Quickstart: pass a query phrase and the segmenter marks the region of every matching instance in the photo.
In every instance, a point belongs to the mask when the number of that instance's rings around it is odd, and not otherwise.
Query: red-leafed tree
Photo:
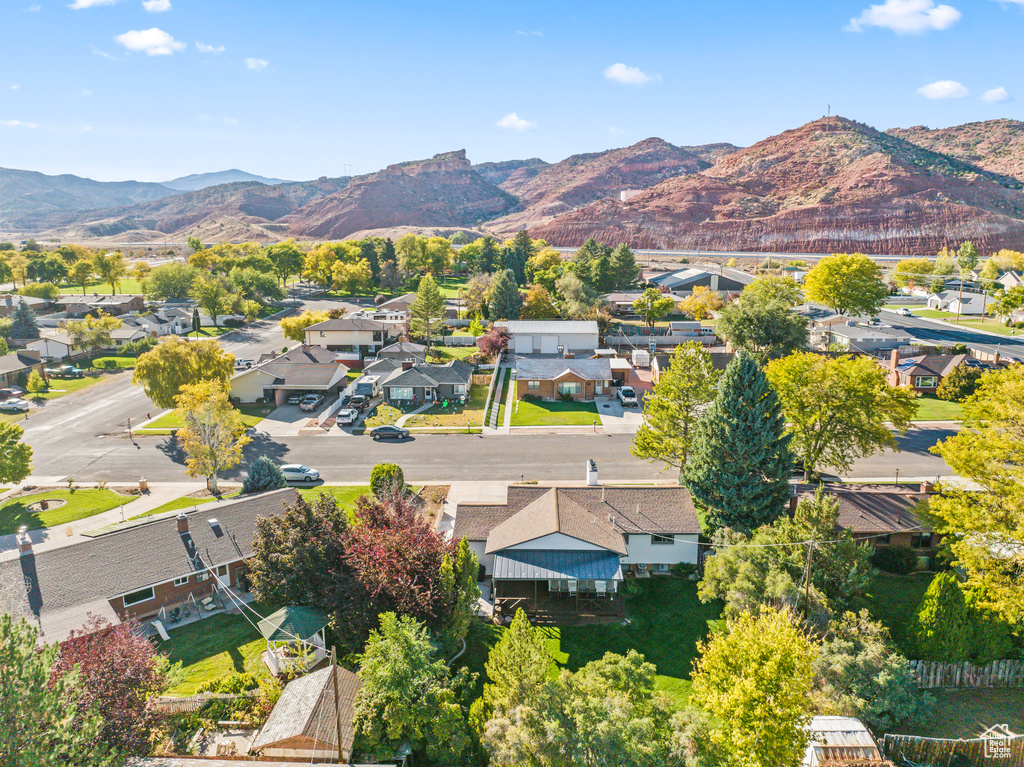
[[[99,714],[103,721],[101,739],[112,748],[126,755],[143,755],[148,753],[152,716],[146,707],[147,699],[164,689],[171,669],[166,656],[159,654],[149,640],[133,633],[136,626],[132,623],[112,624],[104,618],[93,615],[81,630],[75,631],[61,644],[58,659],[51,676],[64,675],[77,668],[82,685],[77,703],[81,715]]]
[[[492,325],[490,331],[485,335],[478,338],[476,343],[480,352],[487,357],[494,356],[507,349],[511,336],[510,332],[505,328]]]

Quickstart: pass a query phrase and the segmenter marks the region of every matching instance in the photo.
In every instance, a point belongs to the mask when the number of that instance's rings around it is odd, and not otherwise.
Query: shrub
[[[558,399],[562,402],[571,402],[575,400],[572,394],[567,392],[563,392],[558,394]]]
[[[680,562],[673,566],[673,571],[675,575],[686,578],[696,573],[698,568],[696,564],[686,563]]]
[[[972,635],[971,616],[956,576],[950,572],[938,574],[930,584],[911,624],[911,636],[916,655],[919,659],[949,662],[958,662],[966,660],[971,656]]]
[[[915,570],[917,565],[918,555],[912,548],[904,546],[878,547],[872,556],[872,564],[879,569],[888,572],[903,575],[909,574]]]
[[[521,399],[528,402],[538,402],[542,401],[542,396],[535,394],[524,394]]]
[[[983,373],[981,369],[961,364],[950,372],[940,383],[936,391],[936,396],[940,399],[953,402],[962,402],[976,391]]]
[[[244,320],[240,318],[230,317],[226,317],[221,324],[225,327],[230,328],[241,328],[244,324]]]
[[[46,299],[51,301],[56,300],[59,295],[59,290],[56,285],[49,283],[30,283],[17,291],[22,295],[26,296]]]
[[[372,491],[374,496],[380,499],[389,498],[405,487],[404,473],[399,465],[392,463],[382,463],[374,466],[371,472],[370,481]]]
[[[249,469],[242,485],[241,493],[257,493],[286,487],[287,483],[281,469],[268,457],[264,455],[255,460]]]

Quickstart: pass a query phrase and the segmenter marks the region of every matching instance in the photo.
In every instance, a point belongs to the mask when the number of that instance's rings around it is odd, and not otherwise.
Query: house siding
[[[622,560],[624,565],[644,564],[653,565],[663,564],[672,565],[679,563],[697,564],[698,560],[698,536],[675,534],[673,544],[655,544],[651,542],[651,534],[631,533],[628,538],[627,549],[627,556]]]
[[[112,609],[124,618],[144,619],[157,614],[162,607],[175,604],[184,600],[191,594],[198,600],[213,593],[215,586],[215,577],[206,573],[206,580],[199,580],[199,574],[194,573],[189,576],[188,582],[179,586],[174,585],[173,580],[154,585],[154,598],[143,602],[125,607],[123,595],[110,599],[109,603]],[[240,560],[228,564],[228,585],[233,586],[237,584],[239,575],[248,569],[246,562]]]
[[[230,395],[243,403],[252,403],[265,396],[263,388],[272,386],[276,378],[268,373],[254,368],[230,380]]]
[[[592,400],[597,396],[603,396],[610,395],[611,380],[602,381],[602,391],[600,395],[595,395],[595,381],[584,380],[573,372],[563,376],[556,381],[548,380],[539,380],[539,389],[529,389],[529,380],[536,379],[517,378],[516,389],[517,398],[521,399],[527,394],[540,396],[545,399],[558,399],[558,393],[557,385],[561,382],[577,382],[581,384],[581,393],[573,399],[586,401]]]
[[[609,551],[605,548],[561,533],[554,533],[508,547],[506,550],[562,550],[585,551]]]

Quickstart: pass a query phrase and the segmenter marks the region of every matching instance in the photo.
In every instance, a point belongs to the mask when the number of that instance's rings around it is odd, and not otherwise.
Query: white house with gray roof
[[[942,311],[970,315],[983,315],[987,308],[991,307],[994,300],[983,294],[947,290],[930,295],[927,299],[927,309],[937,311]]]
[[[493,325],[507,328],[511,336],[508,347],[509,351],[522,355],[540,354],[549,355],[560,355],[564,353],[592,352],[599,347],[599,330],[596,320],[516,320],[514,321],[497,321]]]

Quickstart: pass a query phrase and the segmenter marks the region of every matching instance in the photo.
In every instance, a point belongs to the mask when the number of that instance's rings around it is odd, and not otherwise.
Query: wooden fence
[[[923,689],[948,688],[1002,687],[1011,688],[1024,687],[1024,660],[998,660],[984,666],[976,666],[968,662],[956,663],[947,663],[928,661],[911,661],[918,686]]]
[[[1019,767],[1024,764],[1024,735],[1006,739],[982,739],[960,740],[927,738],[907,735],[885,734],[881,743],[881,750],[884,756],[892,761],[899,767],[965,767]]]
[[[147,705],[150,710],[159,715],[169,715],[181,713],[191,713],[199,710],[209,702],[213,700],[231,700],[243,697],[251,697],[252,692],[244,692],[236,694],[202,693],[192,696],[183,698],[165,697],[156,697],[149,700]]]

